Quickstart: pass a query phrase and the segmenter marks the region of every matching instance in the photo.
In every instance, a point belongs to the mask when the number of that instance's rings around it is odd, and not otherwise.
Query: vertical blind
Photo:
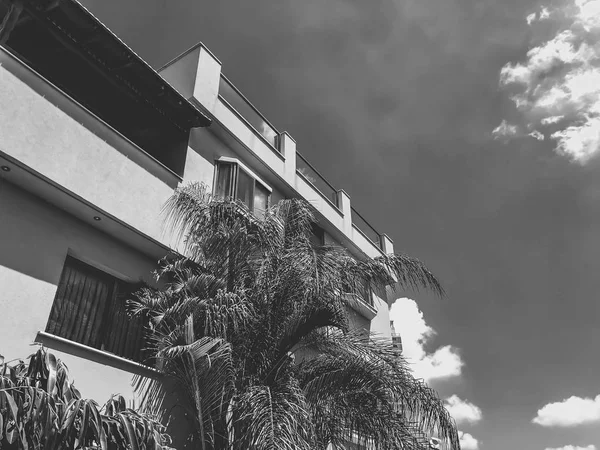
[[[128,316],[126,303],[133,293],[133,286],[82,262],[72,257],[67,256],[48,322],[46,332],[50,333],[87,346],[102,350],[139,362],[143,362],[143,327],[140,319]]]
[[[271,194],[269,190],[247,173],[235,163],[217,161],[216,165],[217,169],[215,188],[214,194],[218,198],[233,198],[242,202],[258,217],[262,217],[269,205],[269,198]]]

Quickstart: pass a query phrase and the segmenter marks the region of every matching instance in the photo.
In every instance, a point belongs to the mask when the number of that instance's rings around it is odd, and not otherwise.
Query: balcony
[[[222,73],[218,92],[222,102],[260,136],[274,151],[279,152],[278,141],[279,132],[275,128],[233,84]]]
[[[162,67],[159,72],[183,95],[209,113],[214,121],[209,132],[218,138],[244,160],[258,162],[256,171],[273,185],[283,197],[301,197],[310,202],[318,213],[318,219],[323,221],[323,225],[336,241],[345,246],[349,245],[369,257],[378,257],[384,252],[393,252],[393,242],[381,234],[351,207],[349,196],[331,184],[297,149],[296,141],[286,132],[281,133],[267,119],[234,85],[222,72],[222,64],[204,45],[198,44]]]
[[[112,234],[127,228],[129,245],[134,245],[133,239],[149,240],[165,247],[160,218],[161,207],[181,180],[175,173],[65,93],[45,79],[8,51],[0,48],[0,149],[0,159],[14,170],[5,173],[5,179],[30,191]],[[116,222],[121,225],[109,230]]]
[[[381,250],[383,249],[382,242],[382,235],[359,213],[356,209],[352,208],[352,223],[354,228],[355,228],[374,245]]]
[[[337,190],[312,166],[298,151],[296,154],[297,158],[296,162],[297,174],[310,184],[314,188],[321,193],[323,197],[329,201],[333,206],[339,210],[338,197]]]
[[[354,293],[347,293],[343,295],[349,303],[352,308],[368,320],[372,320],[377,314],[377,310],[374,305],[372,294],[370,297],[364,296]]]
[[[337,211],[341,211],[341,206],[339,203],[339,197],[338,190],[329,183],[326,178],[319,173],[299,152],[296,152],[297,160],[296,159],[297,174],[305,181],[333,206]],[[353,229],[357,231],[359,235],[352,237],[354,241],[360,240],[364,241],[365,239],[372,245],[383,251],[383,237],[353,206],[351,209],[351,218]]]
[[[33,2],[24,2],[22,11],[4,46],[32,69],[82,106],[179,176],[183,174],[190,128],[210,125],[210,121],[201,111],[189,102],[174,89],[153,69],[75,0],[64,0],[60,2],[37,1]]]

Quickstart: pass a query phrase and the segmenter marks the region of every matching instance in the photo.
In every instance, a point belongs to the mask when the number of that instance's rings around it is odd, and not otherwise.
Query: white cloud
[[[468,401],[460,399],[457,395],[453,395],[446,400],[446,408],[454,419],[457,424],[467,423],[471,423],[471,424],[479,422],[482,418],[482,412],[480,408]]]
[[[544,7],[540,10],[539,20],[544,20],[548,18],[549,18],[551,13],[548,8]]]
[[[461,449],[464,450],[478,450],[479,448],[479,444],[478,440],[474,438],[471,434],[460,431],[459,430],[460,445]]]
[[[424,321],[423,314],[413,300],[406,298],[400,298],[390,308],[390,319],[393,320],[396,331],[401,335],[402,339],[403,354],[411,365],[414,375],[427,381],[459,376],[464,364],[456,348],[448,345],[438,348],[432,353],[426,352],[424,345],[437,333]]]
[[[548,125],[555,124],[561,121],[564,117],[565,116],[549,116],[551,117],[546,117],[542,119],[540,121],[542,125]]]
[[[528,134],[528,135],[540,141],[543,141],[545,138],[543,134],[537,130],[535,130]]]
[[[500,85],[508,91],[517,109],[522,115],[523,125],[530,129],[554,126],[549,138],[555,141],[555,150],[582,164],[600,151],[600,0],[573,0],[561,9],[542,8],[538,13],[527,15],[527,22],[532,28],[534,42],[541,42],[529,50],[523,62],[506,64],[500,71]],[[540,40],[536,33],[538,21],[552,17],[560,18],[557,33],[549,39]],[[517,124],[512,128],[504,121],[493,133],[495,138],[517,136]],[[541,136],[529,134],[537,139]]]
[[[581,24],[586,31],[590,31],[594,29],[600,28],[600,3],[596,0],[576,0],[575,3],[579,10],[577,21],[580,25]]]
[[[593,445],[589,445],[585,447],[569,445],[565,446],[556,448],[547,448],[544,450],[596,450],[596,447]]]
[[[538,12],[540,13],[533,13],[529,14],[526,18],[527,24],[530,25],[534,22],[540,20],[538,21],[544,20],[549,18],[551,14],[551,12],[548,8],[544,7]]]
[[[532,422],[545,427],[570,427],[597,422],[600,422],[600,394],[594,398],[582,398],[573,396],[560,402],[550,403],[541,408]]]
[[[506,120],[502,120],[502,121],[492,132],[494,139],[498,139],[514,137],[518,134],[517,126],[509,124]]]

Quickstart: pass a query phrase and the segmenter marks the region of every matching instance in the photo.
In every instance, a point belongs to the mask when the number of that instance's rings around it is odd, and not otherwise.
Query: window
[[[312,224],[311,229],[310,242],[316,247],[320,247],[325,245],[325,233],[323,229],[317,225],[316,224]]]
[[[238,162],[226,160],[218,160],[216,166],[216,178],[214,194],[219,198],[229,198],[239,200],[245,204],[256,216],[261,217],[269,206],[269,201],[271,190],[257,179],[258,178]]]
[[[393,349],[401,353],[403,348],[402,345],[402,340],[400,335],[395,333],[393,333],[392,336],[392,345]]]
[[[344,286],[345,284],[344,292],[349,294],[351,293],[355,295],[359,298],[366,304],[374,308],[373,296],[373,292],[370,287],[368,282],[365,281],[362,285],[353,285],[351,281],[343,282]]]
[[[134,286],[71,257],[67,256],[46,329],[48,333],[142,363],[143,329],[140,319],[131,317],[127,314],[126,301],[134,291]]]

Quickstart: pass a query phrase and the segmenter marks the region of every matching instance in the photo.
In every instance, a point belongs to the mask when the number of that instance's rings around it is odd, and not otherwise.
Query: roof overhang
[[[30,26],[33,20],[36,27],[43,27],[55,37],[56,41],[83,60],[140,103],[145,104],[182,130],[198,127],[205,127],[211,124],[211,119],[178,92],[149,65],[82,5],[75,0],[0,0],[0,14],[8,9],[8,5],[17,1],[22,5],[22,12],[13,29]],[[11,49],[10,38],[5,45]]]

